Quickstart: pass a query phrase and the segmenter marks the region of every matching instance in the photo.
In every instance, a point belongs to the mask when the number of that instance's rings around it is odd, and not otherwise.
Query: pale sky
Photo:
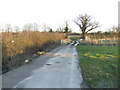
[[[75,33],[75,31],[78,32],[79,32],[79,27],[72,21],[75,19],[80,15],[78,14],[86,14],[91,15],[94,19],[94,20],[99,22],[100,24],[100,28],[95,29],[98,31],[104,31],[111,27],[115,25],[116,27],[118,24],[118,1],[120,0],[0,0],[0,26],[4,28],[4,25],[7,24],[11,24],[13,27],[17,25],[19,27],[22,29],[23,25],[27,23],[37,23],[41,26],[39,27],[42,28],[44,23],[50,27],[54,30],[60,26],[63,26],[65,21],[68,20],[69,20],[69,25]]]

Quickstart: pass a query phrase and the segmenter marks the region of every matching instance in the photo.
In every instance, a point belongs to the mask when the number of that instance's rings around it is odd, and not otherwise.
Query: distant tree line
[[[70,32],[71,34],[72,30],[69,25],[68,21],[65,21],[64,25],[63,26],[59,26],[56,30],[54,30],[49,26],[45,24],[41,27],[42,29],[40,30],[40,25],[36,23],[28,23],[24,25],[22,29],[21,29],[17,26],[12,27],[10,24],[6,24],[4,29],[0,27],[1,32],[12,32],[27,31],[34,31],[49,32],[55,32],[62,33],[66,33],[66,37]],[[80,15],[75,19],[73,21],[79,28],[82,33],[81,32],[82,38],[84,41],[86,36],[90,31],[91,31],[99,27],[99,22],[93,21],[91,16],[86,14],[82,14]],[[119,33],[120,31],[120,26],[112,26],[114,27],[107,29],[109,30],[103,33],[106,35],[110,35],[115,33]],[[99,31],[95,34],[100,34],[104,32]],[[92,32],[91,35],[94,35],[95,33],[93,34]]]
[[[65,21],[65,22],[64,26],[60,27],[59,27],[55,30],[54,30],[49,26],[45,24],[41,27],[43,29],[40,29],[40,25],[36,23],[28,23],[23,26],[21,30],[18,26],[16,26],[12,27],[11,24],[6,24],[4,28],[0,27],[1,32],[15,32],[28,31],[35,31],[48,32],[52,32],[65,33],[71,32],[72,30],[69,26],[68,21]]]
[[[113,27],[108,29],[107,31],[103,32],[101,31],[88,33],[87,36],[90,36],[97,39],[104,38],[119,38],[120,27],[118,26],[113,26]]]

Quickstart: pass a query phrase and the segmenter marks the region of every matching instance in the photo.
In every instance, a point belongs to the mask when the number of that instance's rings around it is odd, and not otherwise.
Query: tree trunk
[[[82,33],[82,39],[85,40],[85,33]]]

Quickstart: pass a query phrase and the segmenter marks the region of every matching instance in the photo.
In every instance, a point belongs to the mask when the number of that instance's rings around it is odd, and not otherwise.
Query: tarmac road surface
[[[39,57],[35,59],[30,63],[22,66],[9,72],[2,75],[2,88],[81,88],[81,84],[83,80],[82,78],[81,71],[79,65],[79,60],[77,54],[77,52],[75,46],[71,46],[70,45],[66,46],[61,46],[55,49],[50,52],[47,53],[42,56]]]

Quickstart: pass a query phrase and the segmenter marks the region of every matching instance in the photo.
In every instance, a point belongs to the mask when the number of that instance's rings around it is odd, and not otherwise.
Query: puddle
[[[53,65],[49,63],[48,63],[45,65]]]

